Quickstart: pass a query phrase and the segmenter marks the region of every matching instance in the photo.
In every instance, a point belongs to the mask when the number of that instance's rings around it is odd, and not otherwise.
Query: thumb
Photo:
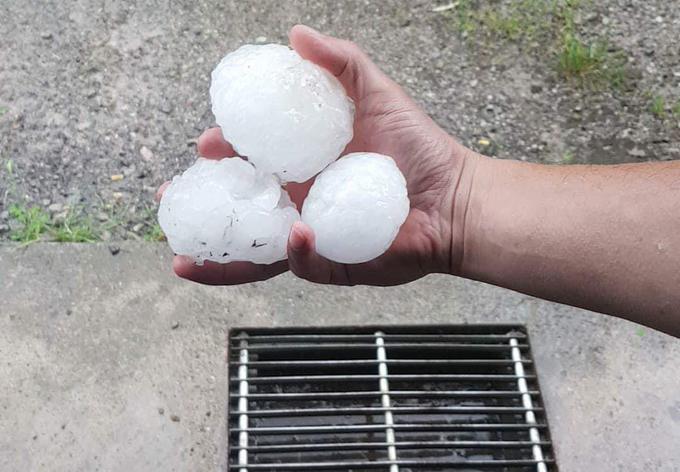
[[[288,267],[295,275],[308,281],[323,284],[352,285],[346,266],[331,261],[321,256],[316,252],[315,247],[314,235],[312,229],[302,222],[296,222],[291,229],[288,244]]]
[[[389,80],[358,46],[352,42],[325,35],[309,27],[302,25],[296,25],[289,31],[289,37],[292,47],[304,58],[326,69],[340,81],[351,98],[357,100],[367,95],[372,90],[387,85]]]

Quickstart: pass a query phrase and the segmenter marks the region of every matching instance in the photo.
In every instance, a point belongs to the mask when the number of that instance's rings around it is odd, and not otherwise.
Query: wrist
[[[474,238],[473,231],[476,226],[474,222],[477,218],[480,211],[480,181],[487,179],[484,174],[488,172],[488,164],[491,159],[466,148],[457,143],[454,148],[452,161],[456,163],[457,170],[448,201],[450,202],[450,238],[448,264],[448,274],[459,276],[466,276],[466,261],[469,251],[469,244]]]

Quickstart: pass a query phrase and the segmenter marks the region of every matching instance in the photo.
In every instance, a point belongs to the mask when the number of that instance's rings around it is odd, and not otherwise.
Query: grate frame
[[[427,470],[485,470],[554,472],[558,469],[538,377],[533,360],[529,335],[525,326],[518,324],[468,324],[464,325],[390,325],[264,328],[258,327],[232,327],[228,337],[229,391],[227,426],[228,449],[227,470],[235,472],[296,470],[417,472]],[[504,385],[506,390],[491,390],[483,388],[428,390],[423,387],[439,383],[457,385]],[[294,387],[313,386],[318,389],[320,384],[329,390],[296,392]],[[389,386],[410,383],[422,387],[407,389]],[[260,391],[275,385],[277,392]],[[430,352],[438,353],[440,358],[424,355]],[[373,382],[376,388],[363,389]],[[415,349],[416,355],[403,355]],[[490,417],[502,420],[488,423]]]

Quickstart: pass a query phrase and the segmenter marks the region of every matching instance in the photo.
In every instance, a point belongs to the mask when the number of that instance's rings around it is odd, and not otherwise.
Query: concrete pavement
[[[106,245],[60,245],[38,244],[22,249],[0,245],[0,471],[210,471],[224,469],[227,375],[225,358],[227,330],[234,325],[271,326],[444,323],[525,323],[529,330],[561,472],[608,471],[680,471],[680,341],[631,323],[535,299],[482,284],[436,275],[396,289],[319,287],[286,275],[268,282],[228,288],[198,286],[175,278],[170,271],[170,253],[165,245],[127,243],[113,256]]]

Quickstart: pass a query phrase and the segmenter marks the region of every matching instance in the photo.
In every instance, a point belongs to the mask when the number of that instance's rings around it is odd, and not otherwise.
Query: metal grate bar
[[[247,364],[249,356],[247,346],[247,340],[243,339],[240,342],[239,358],[242,364],[239,368],[238,376],[239,378],[239,391],[242,396],[239,400],[238,412],[239,414],[239,426],[241,430],[239,433],[239,455],[238,459],[240,468],[240,472],[248,472],[247,468],[242,466],[248,466],[248,427],[249,423],[248,414],[248,402],[247,395],[249,391],[248,378],[248,371]]]
[[[467,448],[501,449],[510,448],[530,448],[538,444],[533,441],[401,441],[397,442],[374,442],[338,443],[303,444],[292,444],[257,446],[253,446],[249,448],[249,452],[297,452],[320,451],[369,450],[388,448],[393,447],[403,449],[434,449]],[[537,445],[547,446],[552,443],[543,441]]]
[[[236,365],[248,365],[254,367],[280,367],[291,366],[295,367],[306,366],[316,366],[320,367],[331,366],[363,365],[370,366],[378,364],[378,361],[374,359],[356,359],[352,360],[336,359],[331,359],[327,360],[310,360],[258,361],[240,362]],[[384,364],[391,365],[477,365],[485,366],[502,365],[514,366],[515,362],[511,360],[501,359],[497,360],[491,359],[387,359]],[[518,362],[528,364],[532,363],[532,361],[524,359]]]
[[[405,460],[397,461],[353,461],[331,462],[289,463],[275,463],[253,464],[250,468],[256,470],[329,470],[327,469],[351,470],[355,468],[370,469],[383,469],[388,466],[395,465],[427,470],[442,468],[459,468],[463,469],[488,468],[526,467],[538,464],[536,460],[459,460],[437,461]],[[552,460],[546,462],[555,463]]]
[[[386,362],[387,358],[385,349],[385,345],[383,337],[384,333],[379,331],[375,333],[376,338],[374,343],[377,347],[377,359],[379,362],[379,385],[381,394],[381,405],[386,409],[384,416],[386,429],[385,431],[387,444],[387,453],[389,461],[396,461],[397,457],[395,443],[395,433],[392,427],[394,423],[392,413],[390,406],[391,406],[387,366]],[[396,464],[391,464],[389,468],[390,472],[399,472],[399,466]]]
[[[518,378],[535,379],[536,375],[526,375],[522,378],[515,375],[493,374],[414,374],[410,375],[406,374],[392,374],[388,377],[393,380],[418,381],[428,381],[432,380],[447,381],[476,381],[509,382],[516,383]],[[346,375],[309,375],[287,376],[272,376],[252,377],[248,380],[251,384],[260,383],[285,383],[308,382],[336,382],[376,380],[381,377],[376,374],[350,374]],[[229,379],[232,381],[237,381],[237,379]]]
[[[401,397],[434,398],[438,397],[453,398],[475,398],[506,397],[521,397],[528,394],[534,396],[538,395],[539,391],[529,391],[525,392],[513,391],[496,391],[492,390],[484,391],[436,391],[418,390],[410,391],[390,390],[390,397]],[[264,394],[254,393],[250,393],[245,396],[252,400],[307,400],[311,399],[362,398],[372,398],[382,395],[383,391],[350,391],[348,392],[314,392],[292,393],[268,393]],[[244,395],[238,394],[232,394],[231,398],[240,398]],[[380,381],[384,380],[386,381],[391,377],[377,377]]]
[[[315,351],[324,350],[351,349],[366,349],[375,348],[375,344],[357,343],[337,343],[315,344],[251,344],[248,349],[252,352],[272,352],[296,350],[301,351],[311,350]],[[487,351],[506,351],[512,348],[506,344],[454,344],[441,342],[439,343],[385,343],[385,347],[396,349],[431,349],[462,350]],[[525,344],[521,344],[516,347],[526,350],[529,347]]]
[[[454,431],[507,431],[528,430],[532,428],[542,429],[546,429],[548,425],[542,424],[531,425],[523,424],[496,424],[492,423],[482,424],[471,423],[467,424],[404,424],[396,423],[391,426],[396,431],[419,432],[428,432],[435,431],[439,432]],[[272,435],[283,434],[306,434],[329,433],[337,434],[363,432],[376,432],[384,430],[384,425],[339,425],[329,426],[257,427],[249,428],[247,431],[253,435],[262,434]],[[233,428],[231,433],[237,433],[241,431],[239,428]]]
[[[536,428],[529,428],[530,437],[534,444],[532,451],[534,458],[537,462],[537,472],[547,472],[547,468],[544,461],[543,452],[540,444],[541,442],[539,433]],[[515,361],[515,373],[519,376],[524,376],[524,368],[522,363],[520,350],[516,347],[518,343],[517,339],[511,339],[510,342],[512,349],[511,353],[513,361]],[[533,408],[532,398],[528,393],[528,387],[525,379],[519,377],[518,382],[518,388],[522,395],[523,405],[527,408]],[[527,411],[525,415],[527,423],[531,425],[536,424],[536,419],[533,411]]]
[[[315,408],[297,409],[299,408],[287,409],[253,410],[248,411],[250,417],[289,417],[321,415],[339,415],[344,416],[349,415],[380,414],[390,411],[401,414],[432,414],[436,413],[455,414],[473,414],[477,413],[486,414],[516,414],[525,413],[528,411],[542,411],[542,408],[513,407],[490,407],[461,406],[457,407],[397,407],[387,408],[383,407]],[[237,413],[231,412],[232,415]]]
[[[467,341],[474,342],[497,341],[506,343],[511,339],[527,339],[525,334],[518,332],[500,335],[496,334],[384,334],[383,339],[387,341],[392,340],[407,341],[411,340],[428,341],[438,340],[443,341]],[[331,341],[339,342],[360,340],[371,341],[375,338],[375,334],[343,334],[339,335],[331,334],[322,334],[310,333],[312,334],[292,335],[249,335],[248,338],[253,344],[262,341],[277,342],[281,342],[305,340],[310,340],[326,342]],[[232,339],[239,340],[239,335]]]

